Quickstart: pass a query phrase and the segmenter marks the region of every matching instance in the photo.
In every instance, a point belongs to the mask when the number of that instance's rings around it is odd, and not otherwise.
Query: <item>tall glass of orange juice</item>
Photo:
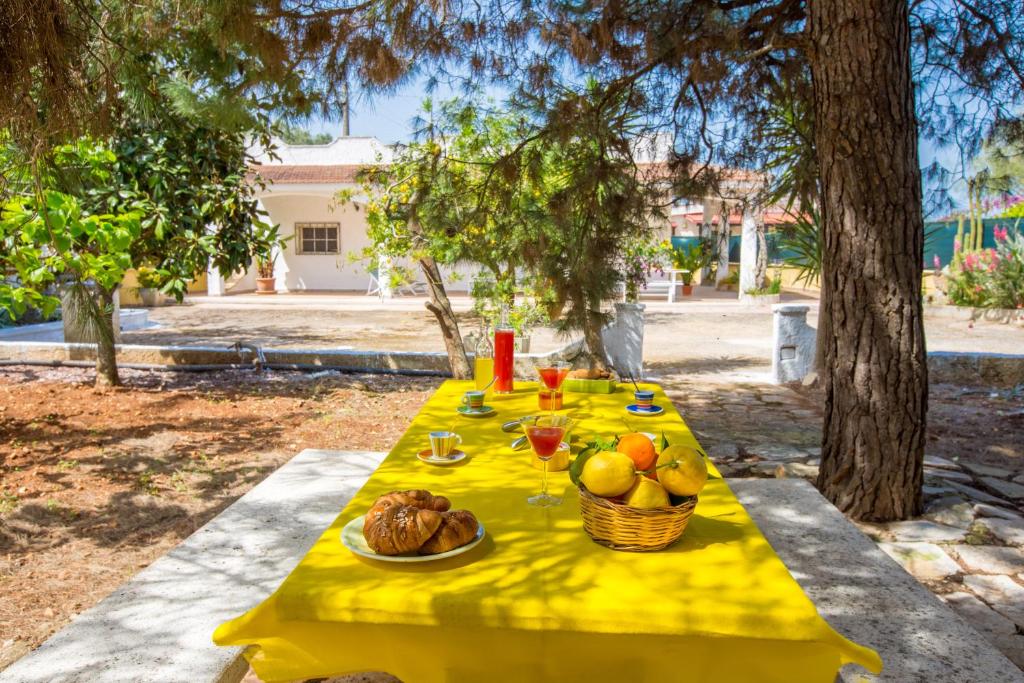
[[[476,389],[480,391],[484,390],[491,384],[494,374],[494,350],[489,337],[487,328],[481,328],[481,334],[475,349],[474,372],[474,377]]]

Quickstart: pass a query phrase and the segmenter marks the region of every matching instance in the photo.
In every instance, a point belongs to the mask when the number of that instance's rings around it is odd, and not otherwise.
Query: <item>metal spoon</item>
[[[501,427],[502,431],[509,433],[519,431],[521,423],[533,417],[534,416],[524,416],[519,418],[503,423]]]
[[[529,447],[528,437],[522,436],[513,441],[509,447],[514,451],[524,450]]]

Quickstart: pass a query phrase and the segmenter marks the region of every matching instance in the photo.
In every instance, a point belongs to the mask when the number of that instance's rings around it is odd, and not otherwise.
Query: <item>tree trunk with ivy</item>
[[[825,340],[824,384],[825,419],[818,489],[843,512],[856,519],[879,521],[902,519],[921,513],[927,397],[927,376],[921,294],[923,246],[922,198],[910,53],[910,29],[907,3],[888,0],[817,0],[809,4],[809,54],[813,81],[817,152],[823,193],[823,279],[831,314]]]

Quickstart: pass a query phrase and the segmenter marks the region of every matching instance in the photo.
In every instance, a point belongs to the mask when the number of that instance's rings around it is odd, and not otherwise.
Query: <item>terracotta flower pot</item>
[[[275,279],[277,278],[272,277],[268,278],[256,278],[256,293],[265,295],[276,294]]]
[[[691,296],[693,292],[693,284],[682,284],[682,292],[684,296]]]

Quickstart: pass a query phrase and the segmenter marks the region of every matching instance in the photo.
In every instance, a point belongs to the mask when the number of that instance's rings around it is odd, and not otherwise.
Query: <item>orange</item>
[[[657,454],[653,443],[650,438],[641,433],[630,433],[620,437],[616,450],[630,457],[633,461],[637,471],[649,470],[654,466],[657,459]]]

